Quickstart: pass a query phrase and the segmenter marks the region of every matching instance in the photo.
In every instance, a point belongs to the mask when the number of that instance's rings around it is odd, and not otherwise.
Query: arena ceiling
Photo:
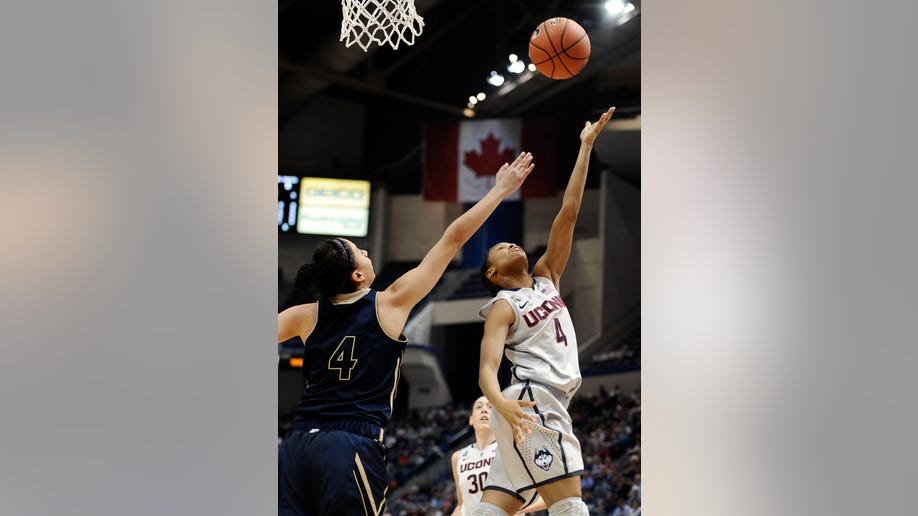
[[[609,105],[617,105],[616,119],[622,120],[640,115],[640,1],[632,0],[637,9],[624,18],[611,17],[603,6],[604,1],[512,0],[415,0],[416,9],[425,18],[423,32],[412,46],[401,45],[398,50],[374,45],[366,53],[356,45],[347,49],[339,39],[342,12],[339,0],[279,0],[279,131],[283,132],[300,110],[320,95],[366,105],[373,117],[420,124],[427,120],[462,119],[470,95],[485,91],[487,98],[476,105],[476,117],[526,117],[553,116],[570,120],[571,126],[596,117]],[[564,16],[580,22],[590,36],[592,50],[589,63],[577,77],[559,82],[536,76],[522,82],[505,70],[510,52],[528,60],[527,44],[533,28],[548,17]],[[639,187],[640,133],[633,122],[613,138],[600,138],[597,155],[620,176]],[[366,143],[375,148],[401,148],[407,158],[417,151],[394,131],[373,132],[378,141]],[[485,81],[492,69],[503,73],[515,87],[496,88]],[[417,166],[401,174],[414,176]],[[280,162],[284,162],[284,149],[280,148]]]

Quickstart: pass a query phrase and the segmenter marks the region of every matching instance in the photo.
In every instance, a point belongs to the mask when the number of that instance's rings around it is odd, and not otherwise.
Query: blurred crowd
[[[439,407],[410,410],[407,415],[394,415],[386,430],[385,443],[388,450],[387,464],[391,478],[390,491],[402,484],[426,464],[437,460],[448,452],[451,439],[457,435],[465,433],[468,427],[469,411],[452,403]]]
[[[626,394],[618,385],[609,390],[602,387],[597,394],[576,396],[569,407],[574,429],[582,447],[585,471],[581,478],[583,497],[592,515],[639,516],[641,503],[640,462],[640,434],[641,408],[640,389]],[[469,444],[474,439],[470,433],[458,443],[451,443],[457,434],[461,435],[467,428],[468,408],[448,405],[443,407],[411,411],[407,416],[394,419],[387,429],[388,462],[392,478],[389,493],[404,485],[396,497],[390,496],[388,514],[395,516],[435,516],[450,515],[456,504],[456,491],[450,471],[445,471],[423,481],[412,481],[413,476],[423,472],[425,466],[448,454],[452,449]],[[547,511],[541,511],[536,516],[547,516]]]

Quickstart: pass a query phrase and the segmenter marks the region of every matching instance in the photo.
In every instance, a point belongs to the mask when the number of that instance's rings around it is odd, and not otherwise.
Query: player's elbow
[[[447,229],[441,237],[440,243],[448,249],[453,251],[453,253],[457,252],[468,239],[472,235],[466,235],[456,223],[452,223]]]
[[[573,196],[564,198],[562,205],[558,213],[558,217],[562,217],[568,219],[576,219],[581,207],[581,200]]]
[[[560,209],[555,218],[553,226],[571,225],[575,223],[578,215],[580,202],[573,201],[570,203],[565,202]]]

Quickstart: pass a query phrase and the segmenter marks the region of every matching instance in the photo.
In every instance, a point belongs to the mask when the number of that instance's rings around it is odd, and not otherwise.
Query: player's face
[[[367,251],[359,248],[352,242],[346,239],[342,239],[350,248],[350,250],[357,266],[356,269],[362,273],[370,279],[370,284],[375,278],[375,273],[372,262],[368,255]]]
[[[473,406],[472,413],[469,418],[470,425],[477,431],[480,429],[490,429],[490,414],[491,406],[486,397],[483,396],[478,398]]]
[[[507,242],[501,242],[492,247],[488,255],[490,265],[499,271],[503,271],[510,270],[517,267],[521,267],[525,270],[528,270],[528,260],[525,251],[519,246],[515,244]]]

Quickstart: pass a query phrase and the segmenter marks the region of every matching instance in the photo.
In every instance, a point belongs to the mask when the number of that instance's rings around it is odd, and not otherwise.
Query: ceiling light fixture
[[[608,12],[613,15],[618,15],[624,10],[625,6],[621,0],[609,0],[605,3],[605,7]]]
[[[491,71],[490,75],[487,80],[488,83],[494,86],[499,87],[504,83],[505,79],[504,77],[495,71]]]

